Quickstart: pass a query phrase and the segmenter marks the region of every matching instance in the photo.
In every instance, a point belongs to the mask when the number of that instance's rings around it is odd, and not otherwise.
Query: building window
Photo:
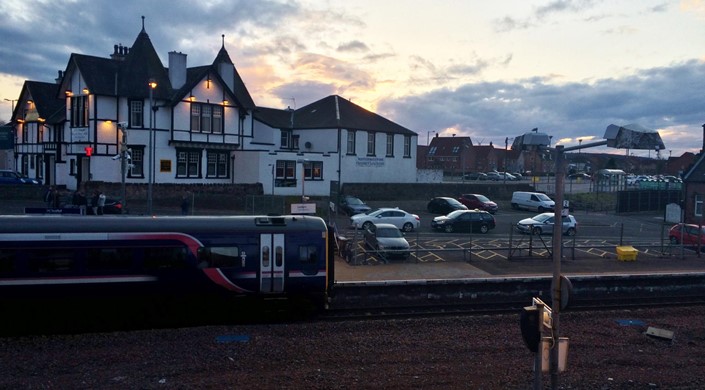
[[[367,149],[367,155],[369,156],[373,156],[375,155],[376,137],[376,133],[372,132],[368,132]]]
[[[128,172],[128,177],[135,178],[144,178],[144,148],[139,146],[129,146],[131,149],[131,158],[130,162],[131,166]]]
[[[411,136],[405,136],[404,139],[404,157],[411,157]],[[435,147],[433,147],[432,150],[435,154]]]
[[[323,162],[317,161],[310,162],[304,162],[304,180],[323,180],[322,172]]]
[[[207,151],[207,171],[206,176],[210,178],[225,178],[229,177],[229,166],[228,162],[229,156],[229,152],[223,152]]]
[[[177,167],[176,178],[189,178],[200,177],[201,170],[200,165],[201,154],[200,151],[192,150],[177,150]]]
[[[347,134],[347,154],[355,155],[355,132],[353,131],[348,131]]]
[[[191,103],[191,132],[212,133],[216,133],[220,134],[223,133],[223,106],[203,103]]]
[[[286,149],[290,148],[290,141],[292,137],[292,132],[289,130],[281,130],[280,139],[280,146],[282,149]]]
[[[703,195],[695,195],[695,199],[694,215],[699,217],[703,216]]]
[[[44,155],[37,155],[36,160],[37,158],[36,167],[37,165],[36,176],[39,180],[44,178]]]
[[[389,157],[393,157],[394,155],[394,134],[387,134],[386,151],[386,156]]]
[[[28,176],[29,174],[29,157],[27,154],[23,154],[21,158],[21,172],[24,176]]]
[[[136,128],[140,128],[144,127],[144,111],[143,113],[144,102],[141,100],[131,100],[129,103],[130,114],[129,118],[130,122],[129,123],[129,127]]]
[[[275,179],[275,187],[295,187],[297,183],[296,182],[296,160],[276,160]]]
[[[88,115],[89,111],[88,106],[88,96],[75,96],[71,98],[71,127],[88,127]]]
[[[300,136],[298,135],[292,135],[292,149],[298,150],[299,148],[299,144]]]
[[[19,129],[19,130],[21,133],[21,137],[22,143],[28,143],[27,128],[27,124],[25,123],[21,123]]]
[[[212,108],[212,128],[214,133],[223,134],[223,107],[219,105],[213,105]]]

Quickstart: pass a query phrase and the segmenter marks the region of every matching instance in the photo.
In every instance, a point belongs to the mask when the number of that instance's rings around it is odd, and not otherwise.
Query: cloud
[[[595,137],[601,140],[607,125],[612,124],[640,123],[648,128],[663,130],[667,149],[693,150],[700,147],[700,125],[702,121],[701,94],[705,87],[705,63],[693,60],[667,67],[643,70],[630,77],[619,79],[602,79],[592,83],[549,84],[546,79],[535,78],[510,82],[482,82],[465,84],[456,89],[439,89],[419,95],[380,101],[377,108],[379,113],[421,134],[427,131],[440,131],[450,128],[456,129],[462,135],[503,142],[506,135],[520,135],[535,127],[557,139],[570,139],[577,144],[577,138]],[[698,137],[698,143],[683,137],[684,132]],[[671,138],[669,129],[679,129]]]

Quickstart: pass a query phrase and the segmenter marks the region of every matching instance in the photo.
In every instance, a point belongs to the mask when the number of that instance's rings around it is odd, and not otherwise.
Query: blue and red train
[[[334,283],[333,236],[328,226],[321,218],[308,216],[127,217],[123,216],[92,218],[77,216],[0,216],[0,299],[24,298],[104,296],[174,293],[183,294],[206,292],[237,296],[268,297],[302,297],[324,305]]]

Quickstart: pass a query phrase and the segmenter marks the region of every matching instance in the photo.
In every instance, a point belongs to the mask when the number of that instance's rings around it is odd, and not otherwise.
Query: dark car
[[[579,180],[577,179],[584,180],[590,180],[591,178],[591,176],[586,173],[573,173],[568,176],[568,179],[573,180]]]
[[[435,217],[430,226],[435,230],[441,230],[448,233],[455,232],[477,232],[485,234],[495,228],[496,223],[494,218],[489,212],[478,210],[456,210],[445,216]]]
[[[464,175],[464,179],[467,180],[475,180],[484,181],[488,180],[487,175],[487,174],[481,172],[477,172],[475,173],[469,173]]]
[[[463,194],[458,197],[458,201],[465,205],[469,209],[477,209],[487,211],[493,214],[498,211],[498,205],[485,196],[480,194]]]
[[[370,226],[364,233],[365,245],[374,250],[381,256],[385,258],[392,257],[400,257],[405,259],[410,256],[410,246],[408,242],[404,237],[403,233],[395,225],[384,223],[378,223]]]
[[[427,205],[428,212],[438,214],[447,214],[453,211],[458,210],[467,210],[468,208],[457,200],[453,198],[449,197],[438,197],[431,199]]]
[[[39,185],[43,183],[39,180],[30,178],[21,174],[18,172],[10,170],[0,170],[0,184],[34,184]]]
[[[353,196],[343,196],[340,201],[340,210],[347,215],[352,216],[352,215],[361,214],[369,212],[371,208],[358,198]]]
[[[110,197],[106,197],[105,204],[103,208],[103,214],[123,214],[123,205],[120,199]],[[94,215],[89,198],[88,202],[89,202],[87,209],[87,215]]]
[[[705,228],[704,226],[700,232],[697,224],[686,224],[680,223],[672,226],[669,230],[669,241],[673,244],[681,244],[688,246],[697,246],[699,241],[701,247],[705,246]]]

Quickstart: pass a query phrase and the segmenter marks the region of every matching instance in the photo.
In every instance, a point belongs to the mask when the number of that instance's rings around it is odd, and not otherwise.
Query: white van
[[[516,210],[525,209],[539,212],[540,213],[553,210],[556,203],[549,197],[546,194],[534,192],[522,192],[518,191],[513,193],[511,203],[511,207]]]

